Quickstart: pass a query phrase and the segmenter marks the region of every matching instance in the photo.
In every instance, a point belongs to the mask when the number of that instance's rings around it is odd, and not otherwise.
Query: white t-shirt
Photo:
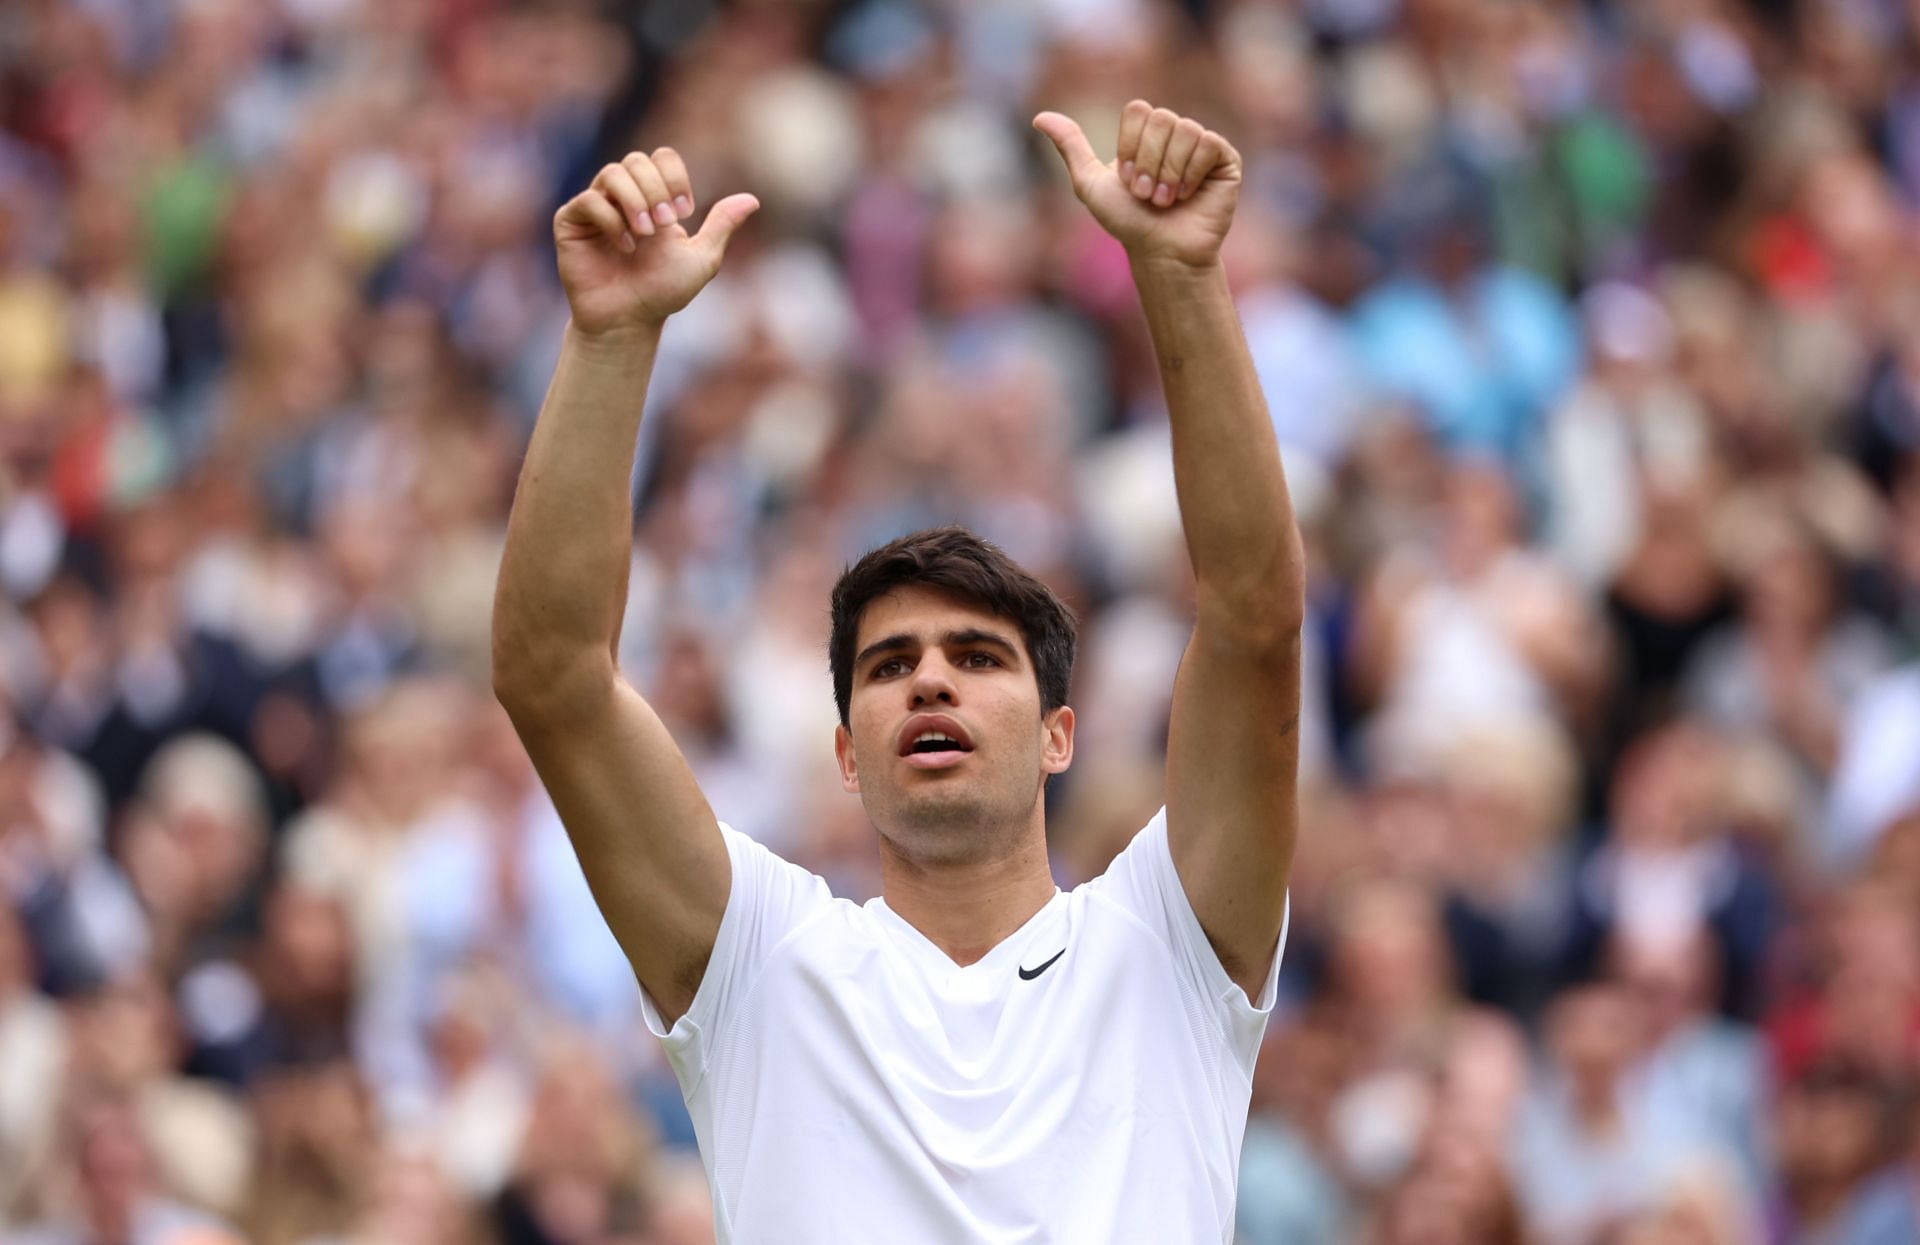
[[[1238,1165],[1256,1053],[1272,1007],[1285,929],[1257,1004],[1230,978],[1212,950],[1173,868],[1163,809],[1099,878],[1054,897],[1023,926],[975,963],[961,968],[883,903],[833,899],[824,881],[723,825],[733,870],[732,890],[706,973],[688,1011],[668,1031],[650,999],[643,1008],[680,1078],[712,1187],[718,1241],[740,1245],[946,1245],[1231,1241]]]

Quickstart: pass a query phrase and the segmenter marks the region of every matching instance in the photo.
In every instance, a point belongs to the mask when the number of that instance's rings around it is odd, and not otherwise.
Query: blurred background
[[[1124,259],[1075,202],[1026,120],[1041,106],[1069,112],[1110,152],[1121,104],[1138,95],[1201,117],[1240,146],[1249,178],[1226,256],[1311,553],[1303,825],[1281,999],[1260,1064],[1240,1186],[1242,1245],[1910,1245],[1920,1239],[1915,1092],[1920,1056],[1920,6],[1897,0],[997,0],[597,4],[579,0],[14,0],[0,8],[0,1180],[0,1241],[53,1245],[684,1245],[712,1240],[704,1182],[678,1093],[554,816],[488,686],[489,601],[515,474],[566,321],[550,250],[551,211],[625,150],[677,145],[705,202],[748,188],[765,202],[712,286],[669,327],[643,431],[623,665],[672,726],[721,817],[863,900],[877,890],[871,827],[834,778],[825,651],[827,587],[859,551],[918,525],[964,521],[1043,574],[1083,615],[1078,758],[1048,810],[1060,884],[1093,877],[1157,806],[1170,681],[1190,617],[1162,401]]]

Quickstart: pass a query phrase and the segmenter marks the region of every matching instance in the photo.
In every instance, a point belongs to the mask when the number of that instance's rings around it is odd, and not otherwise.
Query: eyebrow
[[[1019,650],[1010,639],[998,632],[976,627],[946,632],[939,641],[941,647],[961,647],[979,645],[995,647],[1010,655],[1017,656]],[[862,668],[873,658],[888,653],[912,649],[920,643],[916,637],[907,633],[897,633],[878,640],[862,649],[854,661],[855,668]]]

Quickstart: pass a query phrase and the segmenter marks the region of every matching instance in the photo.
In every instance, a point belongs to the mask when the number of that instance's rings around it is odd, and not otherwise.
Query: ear
[[[1043,715],[1043,771],[1048,774],[1057,774],[1065,771],[1071,764],[1073,752],[1073,738],[1075,719],[1073,710],[1066,705]]]
[[[853,743],[848,727],[837,724],[834,731],[834,751],[844,791],[856,794],[860,791]]]

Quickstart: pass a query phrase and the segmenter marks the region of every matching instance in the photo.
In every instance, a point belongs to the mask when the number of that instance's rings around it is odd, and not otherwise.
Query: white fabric
[[[667,1030],[650,999],[643,1004],[649,1026],[662,1038],[686,1096],[712,1189],[719,1243],[800,1245],[911,1241],[921,1245],[1231,1241],[1237,1172],[1256,1054],[1272,1007],[1285,928],[1257,1004],[1229,977],[1208,943],[1171,863],[1163,809],[1099,878],[1063,893],[975,964],[959,967],[877,898],[864,906],[831,897],[824,882],[723,825],[734,874],[730,898],[705,975],[688,1012]]]

